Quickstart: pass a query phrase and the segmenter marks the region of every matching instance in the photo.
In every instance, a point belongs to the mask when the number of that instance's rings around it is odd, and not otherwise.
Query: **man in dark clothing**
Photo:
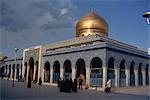
[[[82,83],[83,81],[80,77],[79,82],[79,89],[82,90]]]
[[[77,92],[77,81],[78,80],[74,79],[73,86],[73,91],[76,92]]]
[[[72,90],[73,90],[73,82],[71,77],[69,80],[69,89]]]
[[[27,87],[30,88],[31,88],[31,77],[28,78],[28,83]]]
[[[63,80],[59,83],[61,84],[60,87],[60,92],[64,92],[64,80]]]
[[[61,80],[60,76],[57,81],[57,85],[59,88],[61,84],[60,84],[62,80]]]
[[[39,85],[43,84],[42,83],[41,76],[39,79]]]
[[[68,78],[67,78],[65,82],[65,92],[70,92],[70,82]]]

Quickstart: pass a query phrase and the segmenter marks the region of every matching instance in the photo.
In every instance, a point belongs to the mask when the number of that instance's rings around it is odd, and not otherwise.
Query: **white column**
[[[105,84],[107,80],[107,67],[105,65],[103,68],[103,89],[105,89]]]
[[[38,77],[37,81],[39,84],[39,78],[41,77],[42,80],[42,76],[43,76],[41,72],[42,70],[43,68],[44,70],[43,64],[39,62],[41,62],[39,59],[38,66]],[[43,79],[42,82],[44,81]]]
[[[119,87],[119,79],[120,73],[119,72],[119,68],[115,68],[115,87]]]
[[[37,81],[38,81],[38,78],[40,77],[38,77],[36,75],[36,71],[38,68],[36,67],[38,67],[36,63],[34,67],[35,68],[34,73],[34,81],[36,78],[37,77]],[[38,74],[37,73],[37,75],[38,75]]]
[[[51,66],[50,71],[50,84],[54,83],[53,82],[53,68]]]
[[[17,65],[15,63],[15,67],[14,71],[15,69],[14,76],[14,80],[16,80],[17,72],[16,74],[17,70]]]
[[[21,65],[20,63],[19,70],[19,79],[21,75]]]
[[[72,79],[74,80],[76,77],[76,72],[75,67],[72,67]]]
[[[28,81],[29,69],[29,65],[27,65],[27,70],[26,81]]]
[[[130,86],[130,71],[127,67],[125,70],[126,78],[126,87]]]
[[[135,69],[134,71],[135,79],[135,86],[138,86],[138,70]]]
[[[10,68],[11,72],[10,75],[10,79],[12,79],[13,71],[13,66],[11,66],[11,70]]]
[[[60,76],[62,80],[64,75],[64,70],[62,65],[60,68]]]
[[[6,70],[6,65],[4,65],[4,75],[8,74],[6,72],[7,68]]]
[[[146,84],[146,77],[145,70],[142,70],[142,78],[143,86],[147,85]]]
[[[44,71],[45,73],[44,66],[41,70],[41,77],[43,84],[44,82]]]
[[[33,76],[33,80],[35,80],[35,75],[36,77],[35,73],[36,75],[36,65],[34,63],[34,69]]]
[[[23,54],[22,67],[22,77],[24,80],[25,76],[24,78],[25,72],[25,51],[23,49]]]
[[[86,86],[90,86],[90,67],[87,66],[86,69]]]

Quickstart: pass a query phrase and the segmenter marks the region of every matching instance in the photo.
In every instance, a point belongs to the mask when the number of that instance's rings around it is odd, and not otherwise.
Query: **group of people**
[[[80,77],[78,81],[77,82],[77,78],[76,80],[75,78],[73,82],[72,78],[67,78],[62,80],[61,78],[58,78],[57,82],[58,84],[59,89],[60,87],[60,92],[76,92],[79,90],[77,88],[79,83],[79,89],[82,90],[82,85],[83,81]],[[105,87],[105,92],[109,93],[111,90],[111,80],[110,79],[106,82]],[[31,77],[29,77],[27,87],[30,88],[31,88],[31,80],[32,82]],[[41,76],[39,79],[39,85],[43,84],[42,83]]]
[[[27,88],[31,88],[31,84],[32,80],[30,76],[28,79],[28,81]],[[39,81],[39,85],[43,84],[42,83],[42,80],[40,76]],[[35,79],[33,82],[34,83],[36,83]]]
[[[77,79],[73,79],[75,80],[73,82],[72,78],[67,78],[62,80],[60,77],[58,80],[58,87],[60,88],[60,92],[75,92],[76,93],[78,89],[77,90],[77,86],[78,84]],[[79,79],[79,89],[83,90],[82,89],[82,79]]]

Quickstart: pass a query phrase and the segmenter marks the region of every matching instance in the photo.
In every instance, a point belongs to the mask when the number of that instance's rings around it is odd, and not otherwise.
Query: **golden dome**
[[[84,16],[77,22],[76,27],[76,37],[85,36],[89,35],[98,34],[102,36],[108,36],[108,25],[106,21],[100,16],[93,12],[88,13],[86,16]]]

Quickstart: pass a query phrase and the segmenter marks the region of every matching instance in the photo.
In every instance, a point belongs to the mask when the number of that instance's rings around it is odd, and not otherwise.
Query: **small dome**
[[[77,22],[76,27],[76,37],[85,36],[89,35],[98,34],[102,36],[108,36],[108,25],[106,21],[100,16],[93,12],[88,13],[86,16],[84,16]]]

